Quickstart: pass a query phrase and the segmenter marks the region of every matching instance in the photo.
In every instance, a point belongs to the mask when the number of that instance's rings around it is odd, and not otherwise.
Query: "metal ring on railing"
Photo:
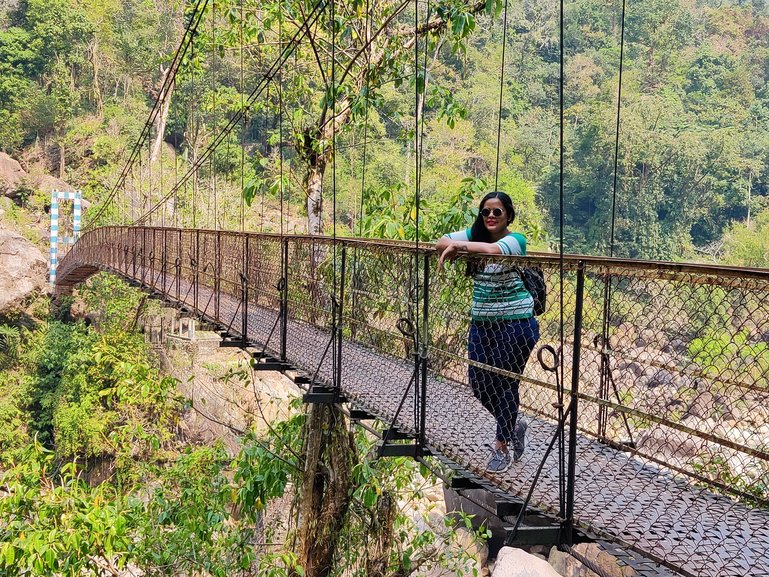
[[[277,283],[275,289],[282,292],[286,287],[286,279],[285,277],[281,277]]]
[[[248,277],[241,272],[239,274],[240,279],[243,284],[248,284]]]
[[[546,344],[541,346],[537,353],[537,359],[544,370],[555,373],[558,371],[560,358],[560,352],[550,345]],[[544,352],[550,353],[552,356],[553,363],[549,365],[544,356]]]
[[[396,328],[401,332],[403,336],[409,337],[413,337],[415,335],[416,331],[414,323],[409,319],[405,317],[400,317],[396,323]]]
[[[175,265],[176,267],[180,267],[182,262],[180,257],[177,256],[175,260]]]

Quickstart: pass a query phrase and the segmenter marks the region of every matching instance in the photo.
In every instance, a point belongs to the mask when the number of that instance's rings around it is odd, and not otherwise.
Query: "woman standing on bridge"
[[[468,352],[470,361],[512,373],[521,374],[539,337],[539,325],[533,314],[533,298],[524,286],[518,268],[511,263],[488,263],[482,269],[470,263],[467,274],[474,277],[470,330],[468,340]],[[496,440],[487,468],[489,472],[500,473],[508,469],[512,461],[519,461],[524,451],[526,424],[517,421],[519,402],[519,379],[500,374],[494,370],[470,365],[468,373],[472,390],[487,411],[495,417],[497,423]],[[522,234],[510,232],[509,227],[515,217],[515,211],[510,197],[505,192],[491,192],[482,199],[477,217],[471,228],[444,235],[435,245],[440,254],[438,266],[440,270],[445,260],[453,260],[460,251],[486,255],[526,255],[526,239]],[[512,456],[509,448],[512,444]]]

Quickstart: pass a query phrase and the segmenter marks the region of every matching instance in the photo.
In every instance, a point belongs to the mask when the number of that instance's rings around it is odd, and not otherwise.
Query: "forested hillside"
[[[627,6],[615,218],[615,255],[665,259],[713,258],[754,265],[765,263],[768,127],[769,15],[764,2],[675,2],[644,0]],[[3,151],[44,162],[98,203],[110,190],[154,102],[194,5],[175,2],[78,2],[74,0],[26,0],[3,12],[0,36],[0,141]],[[434,37],[425,53],[424,116],[421,191],[425,204],[424,236],[439,234],[441,225],[460,223],[464,218],[444,218],[447,210],[465,211],[472,195],[494,186],[504,12],[507,18],[498,187],[511,191],[521,210],[520,225],[539,248],[554,248],[558,233],[558,4],[547,2],[510,2],[476,15],[446,37]],[[270,41],[282,21],[288,30],[293,16],[277,19],[278,4],[228,1],[210,7],[179,70],[166,126],[160,125],[166,146],[152,138],[147,152],[161,166],[141,168],[125,185],[122,221],[134,220],[153,204],[152,190],[167,186],[207,146],[278,53]],[[179,194],[173,213],[199,224],[238,227],[241,189],[251,203],[246,218],[249,228],[274,230],[281,186],[292,229],[301,231],[307,211],[307,155],[297,143],[319,106],[318,73],[328,67],[328,53],[312,68],[312,52],[303,48],[281,73],[283,116],[279,115],[277,83],[252,107],[246,123],[216,153],[209,177]],[[621,2],[567,2],[565,60],[565,238],[568,252],[609,253],[622,13]],[[338,224],[349,233],[406,238],[413,233],[407,224],[414,191],[414,63],[399,55],[381,74],[403,73],[408,77],[370,89],[372,98],[358,97],[352,118],[337,136],[334,172]],[[358,4],[340,20],[339,39],[355,32],[365,7]],[[332,169],[324,172],[325,226],[329,226]],[[278,175],[277,147],[285,144],[283,181]],[[219,195],[216,218],[209,197],[215,189]]]
[[[718,258],[757,266],[765,261],[768,134],[769,10],[764,2],[676,2],[644,0],[626,8],[616,204],[613,208],[613,172],[622,18],[621,2],[569,2],[565,14],[565,235],[567,251],[607,254],[614,209],[615,255],[662,259]],[[0,37],[0,125],[2,150],[14,154],[42,154],[48,167],[86,190],[97,203],[110,189],[157,95],[193,6],[174,2],[88,2],[27,0],[4,12]],[[521,208],[521,226],[539,248],[554,248],[558,233],[558,4],[550,1],[501,3],[491,13],[483,12],[448,39],[434,38],[425,52],[424,121],[421,190],[425,203],[425,235],[438,233],[448,208],[465,211],[470,195],[494,186],[503,31],[506,37],[498,187],[511,191]],[[209,178],[176,202],[175,213],[208,225],[237,226],[241,187],[251,203],[247,218],[251,228],[274,229],[280,187],[295,228],[308,210],[302,192],[307,192],[306,153],[296,143],[318,106],[315,73],[329,66],[303,66],[304,48],[281,74],[284,115],[280,116],[276,89],[262,97],[239,132],[229,134],[231,147],[217,149]],[[179,70],[154,179],[127,182],[125,194],[131,201],[124,220],[138,217],[152,202],[149,183],[166,178],[165,188],[212,139],[277,54],[268,41],[278,26],[278,2],[261,5],[231,1],[210,8]],[[413,203],[414,82],[407,78],[380,86],[355,102],[360,109],[337,137],[334,169],[338,223],[350,233],[408,238],[408,206]],[[364,6],[340,18],[340,38],[355,31]],[[278,183],[277,146],[284,142],[284,179]],[[413,75],[413,62],[389,63],[390,69]],[[324,196],[330,205],[332,170],[325,171]],[[218,217],[206,196],[219,186]],[[159,142],[151,142],[156,162]]]

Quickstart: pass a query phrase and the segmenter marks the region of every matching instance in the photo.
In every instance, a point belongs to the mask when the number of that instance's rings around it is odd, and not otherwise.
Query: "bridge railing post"
[[[242,345],[245,349],[248,343],[248,291],[248,286],[249,280],[248,276],[249,266],[249,234],[240,233],[243,235],[243,248],[242,269],[240,279],[242,284],[241,293],[241,310],[242,320],[241,325]]]
[[[180,288],[181,274],[182,252],[183,243],[182,240],[182,230],[179,228],[177,235],[177,249],[175,252],[176,256],[175,261],[175,298],[178,304],[180,300],[181,292]]]
[[[157,283],[156,263],[158,259],[157,252],[156,230],[151,229],[149,230],[151,241],[151,250],[149,254],[150,284],[150,288],[155,291]]]
[[[200,261],[200,231],[198,228],[195,232],[195,244],[194,269],[194,285],[193,289],[194,309],[199,314],[199,285],[200,279],[199,275],[200,267],[199,265]]]
[[[286,238],[281,241],[281,277],[279,282],[280,296],[280,359],[283,363],[287,361],[287,339],[288,317],[288,270],[289,240]]]
[[[123,245],[122,232],[122,227],[116,227],[113,234],[115,240],[114,243],[115,267],[117,271],[122,272],[123,263],[122,252]]]
[[[430,263],[430,258],[429,253],[425,252],[423,256],[423,278],[422,303],[422,323],[420,339],[419,358],[420,383],[419,394],[419,421],[417,455],[430,454],[426,447],[426,425],[427,403],[427,377],[428,357],[430,333],[429,328],[429,291],[430,287],[429,283],[430,277],[429,273]]]
[[[162,279],[163,284],[162,285],[163,294],[166,295],[168,290],[168,229],[164,228],[161,232],[163,233],[163,259],[160,266],[160,272]]]
[[[341,387],[342,379],[343,323],[344,304],[345,294],[346,260],[347,249],[346,245],[342,242],[341,253],[341,266],[339,274],[339,286],[336,309],[334,313],[335,317],[335,335],[336,345],[335,354],[336,358],[334,378],[334,391],[335,399],[338,400],[342,394]]]
[[[141,254],[141,285],[145,287],[146,269],[146,261],[147,239],[146,237],[147,231],[146,227],[142,227],[142,238],[140,254]]]
[[[567,544],[572,546],[574,541],[573,534],[574,523],[577,447],[578,404],[583,318],[585,267],[585,261],[579,260],[577,267],[576,294],[574,321],[574,336],[572,356],[570,401],[569,406],[569,447],[567,468],[565,524],[565,535]]]
[[[159,248],[159,255],[155,257],[159,262],[154,279],[154,286],[155,290],[159,290],[164,293],[165,291],[165,281],[164,277],[166,264],[165,259],[166,246],[165,243],[165,229],[154,231],[153,238],[156,253]]]
[[[216,232],[215,243],[214,282],[214,317],[217,323],[222,324],[222,320],[220,318],[220,300],[221,267],[222,256],[221,251],[221,232],[217,230]]]
[[[135,228],[131,230],[132,242],[132,278],[136,280],[137,274],[137,245],[136,230]]]

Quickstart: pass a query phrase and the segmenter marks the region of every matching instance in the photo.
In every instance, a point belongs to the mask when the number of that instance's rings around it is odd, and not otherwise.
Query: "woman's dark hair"
[[[488,200],[495,198],[501,201],[508,218],[507,223],[508,225],[514,221],[515,217],[515,210],[511,198],[504,192],[498,191],[494,191],[485,195],[480,202],[478,214],[470,230],[471,241],[476,242],[491,242],[491,238],[489,232],[484,223],[483,218],[480,212]],[[480,270],[480,263],[475,260],[470,260],[467,264],[465,275],[471,277],[476,275]]]
[[[515,210],[511,198],[504,192],[498,191],[494,191],[485,195],[482,199],[479,206],[479,212],[471,228],[471,240],[475,242],[491,242],[490,236],[480,212],[488,200],[496,198],[501,202],[508,217],[507,223],[508,225],[514,221],[515,217]]]

